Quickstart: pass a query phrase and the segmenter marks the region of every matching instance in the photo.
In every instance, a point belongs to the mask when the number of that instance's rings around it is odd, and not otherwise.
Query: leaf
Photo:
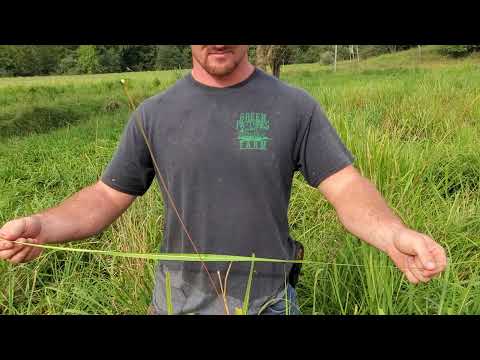
[[[55,250],[96,254],[112,256],[132,258],[152,260],[177,261],[208,262],[252,262],[253,258],[255,262],[291,263],[301,262],[304,263],[314,263],[316,262],[310,261],[287,260],[266,258],[259,258],[244,256],[209,254],[190,254],[180,253],[176,254],[172,253],[165,254],[145,253],[135,253],[112,251],[67,247],[26,243],[15,242],[25,246],[29,246],[46,249]]]
[[[252,282],[253,277],[253,273],[255,258],[255,254],[252,254],[252,258],[249,276],[243,303],[243,313],[245,316],[248,312],[249,300]]]
[[[172,315],[173,313],[173,305],[172,300],[171,285],[170,272],[167,271],[166,274],[166,293],[167,311],[168,315]]]

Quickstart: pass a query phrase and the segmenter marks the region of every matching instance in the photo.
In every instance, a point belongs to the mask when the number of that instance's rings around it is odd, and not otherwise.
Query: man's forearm
[[[373,184],[359,173],[354,167],[350,165],[324,180],[319,186],[319,190],[335,208],[341,222],[349,232],[373,246],[386,253],[395,264],[406,276],[411,283],[426,282],[443,271],[447,262],[444,249],[430,237],[407,227],[388,205],[382,196]]]
[[[113,222],[125,210],[125,206],[114,203],[110,197],[96,184],[85,188],[64,201],[58,206],[47,210],[33,216],[40,220],[42,228],[39,238],[43,241],[49,243],[60,243],[68,241],[84,239],[99,233]]]
[[[406,228],[401,219],[393,213],[381,195],[372,183],[367,179],[359,175],[354,178],[342,188],[342,192],[337,195],[332,203],[336,210],[340,220],[347,230],[354,235],[366,242],[387,253],[393,244],[393,239],[398,232]]]

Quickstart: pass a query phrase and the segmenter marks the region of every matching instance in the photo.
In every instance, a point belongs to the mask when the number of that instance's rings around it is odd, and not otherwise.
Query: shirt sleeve
[[[299,145],[297,147],[298,151],[296,156],[297,168],[303,175],[308,184],[316,188],[323,180],[341,170],[347,166],[352,164],[354,160],[353,156],[343,143],[338,134],[329,121],[318,103],[315,103],[314,109],[307,121],[302,127],[298,141]]]
[[[140,110],[134,112],[126,126],[115,154],[106,168],[101,178],[102,182],[111,187],[121,192],[136,196],[143,196],[149,188],[154,178],[155,174],[153,163],[146,143],[141,131],[138,126],[136,116],[140,116]],[[142,121],[143,128],[145,128]]]

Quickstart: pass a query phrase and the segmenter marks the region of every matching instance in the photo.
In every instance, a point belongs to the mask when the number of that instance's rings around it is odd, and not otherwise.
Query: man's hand
[[[40,244],[44,242],[40,238],[42,227],[41,220],[37,217],[33,216],[24,218],[13,220],[5,224],[0,230],[0,259],[16,264],[30,261],[36,258],[42,253],[42,249],[34,247],[21,245],[14,242],[15,241],[26,243]]]
[[[437,243],[426,235],[417,232],[407,228],[405,228],[395,233],[391,246],[387,249],[387,253],[395,264],[406,276],[410,282],[416,284],[420,282],[427,282],[445,270],[447,263],[446,255],[444,249]]]
[[[319,185],[319,189],[325,196],[330,203],[334,206],[341,221],[348,231],[373,246],[388,254],[393,261],[412,283],[427,282],[446,268],[446,257],[443,248],[428,236],[407,228],[388,206],[386,202],[372,183],[361,175],[353,166],[348,166],[326,179]]]

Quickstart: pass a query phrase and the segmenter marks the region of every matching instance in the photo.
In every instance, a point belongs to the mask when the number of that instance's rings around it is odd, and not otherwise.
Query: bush
[[[122,45],[118,47],[118,52],[120,64],[121,71],[143,71],[152,70],[155,68],[157,49],[157,45]]]
[[[13,75],[8,71],[5,69],[0,67],[0,77],[9,77]]]
[[[288,50],[288,64],[301,63],[315,63],[319,61],[321,53],[325,50],[326,46],[322,45],[289,45]]]
[[[51,106],[34,106],[34,107],[17,110],[15,114],[3,114],[0,117],[0,138],[7,138],[13,136],[22,136],[34,133],[44,133],[54,129],[66,126],[66,125],[76,123],[80,118],[80,114],[67,107]],[[52,91],[50,87],[47,91]]]
[[[189,52],[189,48],[184,49],[179,46],[171,45],[160,45],[157,50],[156,63],[156,68],[160,70],[170,70],[180,68],[187,68],[191,66],[191,59],[189,55],[192,52]]]
[[[109,47],[101,47],[100,52],[100,64],[103,72],[112,73],[120,72],[121,68],[120,53],[115,47],[111,46]]]
[[[320,63],[324,64],[325,65],[329,65],[333,64],[334,60],[334,52],[332,51],[324,51],[320,56]]]
[[[256,45],[251,45],[250,47],[249,45],[248,54],[249,60],[252,64],[256,64]]]
[[[297,58],[297,62],[298,60],[302,63],[314,63],[319,62],[321,54],[321,48],[317,46],[310,46],[308,49]]]
[[[65,56],[65,57],[61,59],[57,67],[56,72],[60,74],[75,74],[79,73],[79,69],[77,67],[77,60],[75,54],[76,53],[70,53]]]
[[[81,45],[77,50],[77,66],[81,73],[93,74],[96,73],[101,73],[102,69],[100,55],[95,45]]]
[[[154,78],[152,82],[153,87],[157,88],[161,86],[160,85],[163,83],[157,78]]]
[[[476,51],[480,50],[480,45],[447,45],[440,47],[438,51],[443,55],[444,55],[456,58],[462,57],[466,56],[475,51]]]
[[[117,100],[113,99],[108,99],[105,104],[103,108],[104,111],[107,112],[114,112],[119,109],[120,109],[121,105]]]

